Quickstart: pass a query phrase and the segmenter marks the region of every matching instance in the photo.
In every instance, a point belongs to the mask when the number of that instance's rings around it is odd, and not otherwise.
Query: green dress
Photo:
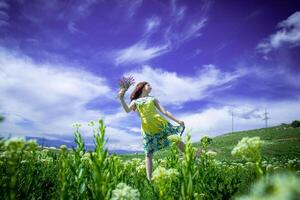
[[[155,104],[154,99],[151,95],[146,97],[138,98],[134,102],[138,111],[139,115],[141,119],[141,131],[143,138],[144,150],[145,154],[152,153],[165,147],[170,145],[170,141],[166,138],[170,135],[179,134],[181,135],[185,127],[179,126],[175,126],[171,124],[171,123],[158,113]]]

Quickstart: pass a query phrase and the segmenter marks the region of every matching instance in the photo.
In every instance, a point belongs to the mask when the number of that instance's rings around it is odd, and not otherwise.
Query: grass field
[[[264,140],[265,142],[262,148],[262,157],[266,160],[273,158],[278,159],[291,159],[295,158],[300,157],[300,128],[293,128],[287,125],[282,125],[280,126],[244,131],[237,132],[225,134],[218,136],[214,137],[212,141],[209,146],[209,150],[212,150],[218,153],[217,154],[216,159],[221,160],[236,160],[231,154],[232,149],[237,145],[238,141],[245,137],[252,137],[257,136]],[[126,154],[122,155],[118,155],[124,160],[134,158],[143,158],[145,154]],[[170,148],[167,148],[158,152],[154,156],[158,158],[162,158],[168,156],[171,152]],[[193,143],[193,146],[201,148],[201,143]]]
[[[105,199],[109,200],[124,199],[141,199],[145,200],[160,199],[201,199],[205,200],[226,199],[240,200],[245,199],[285,199],[290,200],[297,199],[300,195],[300,176],[299,143],[300,129],[291,127],[287,125],[263,129],[245,131],[222,135],[214,138],[203,137],[199,143],[190,143],[190,137],[187,137],[185,153],[179,153],[175,143],[170,147],[158,152],[154,155],[153,174],[151,181],[146,178],[146,172],[143,154],[119,155],[109,154],[105,146],[105,126],[102,120],[99,120],[99,125],[93,129],[95,146],[94,151],[87,151],[78,126],[74,134],[74,138],[77,146],[72,150],[63,145],[58,149],[53,148],[41,149],[35,140],[26,141],[20,138],[13,138],[8,140],[0,139],[0,199]],[[196,148],[201,148],[205,152],[200,156],[195,156]]]

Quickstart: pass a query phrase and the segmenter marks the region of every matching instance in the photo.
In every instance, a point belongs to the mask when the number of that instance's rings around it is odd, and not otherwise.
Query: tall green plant
[[[105,138],[105,131],[106,127],[102,119],[98,120],[99,125],[98,129],[94,129],[94,135],[95,151],[91,156],[93,164],[92,181],[93,182],[92,187],[92,194],[94,199],[109,199],[111,195],[112,186],[115,185],[114,179],[112,178],[111,173],[109,169],[109,164],[108,152],[106,148],[104,148],[106,143]]]
[[[185,150],[184,155],[184,159],[182,163],[181,170],[181,175],[182,173],[181,180],[181,199],[185,200],[186,199],[193,199],[194,197],[194,182],[197,175],[196,167],[195,162],[195,154],[196,150],[192,145],[190,139],[191,141],[191,136],[192,135],[188,134],[186,140]]]

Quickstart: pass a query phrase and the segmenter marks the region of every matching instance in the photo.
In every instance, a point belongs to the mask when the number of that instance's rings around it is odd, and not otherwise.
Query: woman
[[[121,89],[119,92],[119,98],[124,109],[127,113],[133,111],[137,110],[139,115],[141,119],[141,129],[143,137],[144,149],[146,156],[145,155],[146,167],[146,171],[148,180],[151,180],[153,163],[152,158],[154,152],[170,145],[170,141],[166,138],[170,135],[177,134],[181,134],[184,128],[184,122],[177,119],[169,112],[162,107],[157,99],[149,95],[152,89],[150,84],[147,82],[139,82],[136,86],[130,97],[131,101],[128,106],[124,100],[124,96],[127,89]],[[157,109],[163,114],[177,123],[181,126],[174,126],[158,113]],[[185,145],[181,140],[177,145],[182,152],[184,153]]]

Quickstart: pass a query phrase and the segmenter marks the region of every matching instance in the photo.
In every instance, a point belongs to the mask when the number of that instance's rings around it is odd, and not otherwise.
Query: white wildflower
[[[210,150],[206,152],[207,155],[211,157],[214,157],[218,154],[215,152]]]
[[[95,122],[91,120],[92,121],[88,122],[88,126],[93,127],[95,124]]]
[[[300,178],[295,175],[291,173],[287,173],[283,174],[276,174],[270,177],[268,181],[267,182],[264,178],[255,184],[252,188],[251,192],[247,196],[243,196],[239,198],[236,199],[238,200],[253,199],[276,200],[290,200],[299,199],[300,191],[299,184],[300,186]]]
[[[144,164],[139,164],[141,165],[137,166],[137,171],[138,173],[142,173],[145,172],[146,168]]]
[[[38,144],[36,140],[31,139],[27,141],[27,145],[32,149],[39,147],[38,146]]]
[[[135,164],[136,165],[141,163],[142,161],[142,159],[138,158],[134,158],[131,160],[132,164]]]
[[[65,145],[61,145],[60,148],[62,151],[66,151],[67,150],[67,146]]]
[[[131,187],[124,183],[119,183],[116,188],[112,191],[112,196],[111,200],[138,200],[140,198],[140,194],[138,190]]]
[[[13,137],[5,141],[5,146],[9,148],[11,147],[12,149],[16,149],[23,148],[25,144],[24,141],[25,143],[25,139],[21,137]]]
[[[179,174],[177,170],[175,169],[167,169],[163,167],[157,167],[155,171],[153,173],[152,180],[154,180],[154,182],[160,182],[160,183],[164,182],[168,180],[172,180],[176,179]]]
[[[244,137],[243,139],[238,142],[237,146],[235,146],[231,153],[232,155],[236,156],[240,156],[245,159],[250,160],[256,160],[260,159],[260,152],[263,141],[258,137],[254,137],[250,138],[248,137]]]
[[[78,129],[83,125],[79,123],[75,123],[71,125],[74,126],[72,127]]]

